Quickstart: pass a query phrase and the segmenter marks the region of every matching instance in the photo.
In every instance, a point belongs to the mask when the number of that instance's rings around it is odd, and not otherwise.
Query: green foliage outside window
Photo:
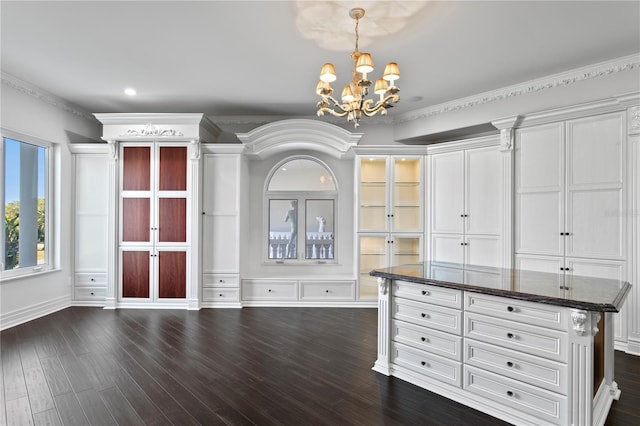
[[[17,201],[8,203],[5,207],[5,215],[4,219],[5,233],[5,270],[11,270],[18,266],[19,262],[19,229],[20,225],[19,216],[20,203]],[[37,204],[37,223],[38,229],[37,233],[38,253],[38,263],[44,262],[44,250],[43,246],[45,241],[45,203],[43,198],[39,198]]]

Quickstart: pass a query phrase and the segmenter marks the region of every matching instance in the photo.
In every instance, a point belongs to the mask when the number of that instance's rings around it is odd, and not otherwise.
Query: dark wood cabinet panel
[[[122,156],[123,178],[123,190],[150,190],[151,162],[151,147],[124,147]]]
[[[150,239],[150,198],[122,198],[122,229],[123,241],[130,242],[148,242]]]
[[[186,242],[186,233],[187,207],[185,198],[160,198],[158,201],[159,208],[158,217],[159,233],[158,242]]]
[[[122,297],[145,298],[149,298],[150,271],[150,251],[123,251],[122,256]]]
[[[158,276],[159,298],[186,298],[186,271],[187,267],[186,260],[186,252],[182,251],[178,252],[166,251],[160,251],[158,254]]]
[[[159,178],[159,191],[172,190],[187,190],[187,147],[160,147]]]

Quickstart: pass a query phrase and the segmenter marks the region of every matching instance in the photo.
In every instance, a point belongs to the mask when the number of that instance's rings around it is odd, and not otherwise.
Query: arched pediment
[[[341,158],[350,151],[352,147],[356,146],[363,133],[352,133],[335,125],[311,119],[289,119],[274,122],[259,127],[247,133],[237,133],[236,135],[245,146],[247,155],[262,158],[266,158],[274,154],[284,151],[290,151],[295,149],[317,151],[322,152],[337,158]]]

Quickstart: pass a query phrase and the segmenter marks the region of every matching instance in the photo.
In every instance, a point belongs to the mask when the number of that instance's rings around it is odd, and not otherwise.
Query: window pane
[[[293,199],[287,200],[275,200],[269,200],[269,236],[268,259],[293,259],[297,258],[297,247],[298,209],[297,200]]]
[[[304,159],[296,159],[287,162],[276,171],[269,182],[268,191],[335,191],[335,185],[332,174],[322,165],[315,161]]]
[[[5,202],[4,209],[4,269],[8,270],[45,264],[47,259],[45,235],[46,237],[46,148],[10,139],[4,137],[4,198]]]
[[[334,204],[333,200],[306,200],[306,205],[305,210],[306,214],[305,255],[306,259],[334,259]]]

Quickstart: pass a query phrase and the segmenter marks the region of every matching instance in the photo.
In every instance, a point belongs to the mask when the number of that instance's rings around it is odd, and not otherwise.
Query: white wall
[[[87,114],[42,91],[16,79],[3,75],[2,82],[0,125],[5,129],[46,140],[54,143],[54,219],[55,271],[29,277],[17,278],[11,280],[0,282],[0,329],[4,329],[68,306],[71,300],[72,264],[71,246],[72,224],[72,177],[71,156],[67,144],[73,142],[89,142],[99,140],[100,125]]]

